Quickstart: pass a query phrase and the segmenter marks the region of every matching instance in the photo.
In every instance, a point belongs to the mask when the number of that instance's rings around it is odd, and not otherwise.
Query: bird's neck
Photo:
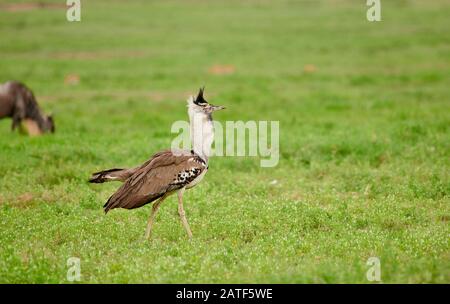
[[[208,114],[193,112],[195,113],[189,113],[190,119],[190,132],[192,147],[195,153],[201,157],[205,162],[208,162],[208,158],[211,156],[212,144],[214,140],[214,132],[213,123],[211,115],[206,115]]]

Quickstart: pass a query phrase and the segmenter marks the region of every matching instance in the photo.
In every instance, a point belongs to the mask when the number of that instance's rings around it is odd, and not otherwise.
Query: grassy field
[[[450,283],[450,203],[449,196],[450,56],[450,3],[446,1],[382,1],[382,22],[367,22],[365,1],[170,1],[82,1],[82,22],[66,22],[64,6],[35,6],[18,1],[0,2],[0,82],[18,78],[32,88],[44,110],[55,114],[56,134],[34,138],[10,132],[11,119],[0,120],[0,283],[67,283],[68,257],[81,258],[81,283],[198,282],[263,283],[366,283],[367,258],[380,257],[382,283]],[[280,120],[280,163],[274,168],[260,168],[258,157],[218,157],[210,159],[210,169],[201,185],[185,193],[185,207],[195,238],[189,242],[178,218],[176,198],[172,197],[162,205],[150,243],[142,238],[151,206],[133,210],[114,210],[105,216],[101,207],[119,184],[90,185],[86,182],[91,172],[112,167],[138,165],[158,150],[169,147],[174,135],[169,132],[173,121],[187,119],[185,99],[204,84],[209,101],[228,107],[214,117],[218,120]]]

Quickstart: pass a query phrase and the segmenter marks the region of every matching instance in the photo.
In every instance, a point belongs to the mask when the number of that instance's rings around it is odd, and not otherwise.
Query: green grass
[[[82,22],[68,23],[63,9],[38,9],[12,12],[0,8],[0,81],[19,79],[32,87],[45,111],[54,111],[58,130],[55,135],[32,138],[9,132],[11,120],[0,120],[0,283],[66,283],[67,258],[80,257],[83,283],[125,282],[366,283],[367,259],[373,256],[381,258],[382,283],[450,283],[449,205],[450,47],[449,1],[382,1],[382,23],[367,22],[365,1],[181,1],[163,1],[82,1]],[[210,170],[201,184],[185,194],[185,207],[195,238],[189,242],[177,216],[176,198],[172,197],[161,206],[151,243],[144,241],[143,235],[150,206],[134,210],[114,210],[105,217],[101,207],[119,184],[90,185],[86,181],[92,171],[119,166],[132,166],[142,163],[154,152],[169,147],[174,135],[169,132],[173,121],[186,119],[185,98],[203,84],[210,102],[227,106],[227,110],[217,114],[216,120],[280,120],[280,162],[276,168],[260,168],[258,158],[217,157],[210,160]],[[211,75],[207,69],[216,64],[233,65],[236,71],[229,75]],[[63,78],[69,74],[80,75],[79,85],[66,85]],[[304,65],[315,65],[315,73],[304,72]]]

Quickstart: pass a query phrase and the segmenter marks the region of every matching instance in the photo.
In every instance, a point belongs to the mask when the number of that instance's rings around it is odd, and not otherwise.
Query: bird
[[[190,189],[197,185],[204,177],[209,168],[208,161],[211,154],[211,147],[214,140],[214,129],[212,113],[226,108],[222,106],[211,105],[204,97],[204,86],[196,96],[190,96],[187,101],[187,105],[190,124],[191,150],[168,149],[158,152],[141,165],[133,168],[116,168],[93,173],[88,182],[93,183],[101,183],[113,181],[124,182],[118,189],[107,201],[103,206],[105,214],[111,210],[117,208],[134,209],[152,203],[152,207],[145,232],[145,239],[150,239],[156,215],[161,205],[167,197],[176,193],[178,198],[178,213],[189,240],[193,237],[183,205],[183,195],[186,189]]]

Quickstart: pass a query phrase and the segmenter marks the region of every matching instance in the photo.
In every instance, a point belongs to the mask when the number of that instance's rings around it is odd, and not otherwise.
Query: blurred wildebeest
[[[30,120],[34,122],[42,133],[47,132],[55,132],[55,126],[54,121],[51,115],[48,116],[43,114],[38,105],[33,92],[22,83],[15,81],[10,81],[0,85],[0,118],[11,117],[12,119],[12,130],[19,126],[23,120]]]

